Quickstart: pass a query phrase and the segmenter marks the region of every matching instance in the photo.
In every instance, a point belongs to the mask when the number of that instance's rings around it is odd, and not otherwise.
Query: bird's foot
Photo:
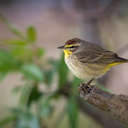
[[[91,93],[94,87],[92,85],[91,87],[91,82],[95,79],[92,79],[86,83],[81,83],[79,88],[80,96],[80,97],[84,97],[87,96],[88,97]]]

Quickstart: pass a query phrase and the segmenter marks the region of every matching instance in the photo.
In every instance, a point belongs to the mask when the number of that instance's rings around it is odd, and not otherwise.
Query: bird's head
[[[71,54],[72,56],[72,53],[76,52],[80,46],[81,42],[81,40],[77,38],[72,38],[74,39],[71,39],[67,41],[66,41],[64,45],[59,47],[58,48],[63,50],[66,58],[70,56]]]

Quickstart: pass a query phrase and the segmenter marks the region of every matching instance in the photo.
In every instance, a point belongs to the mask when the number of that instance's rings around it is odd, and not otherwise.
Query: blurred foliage
[[[64,96],[63,89],[64,87],[68,87],[71,83],[71,94],[67,100],[65,108],[69,121],[69,128],[78,128],[78,123],[79,111],[76,99],[76,93],[77,86],[72,86],[73,85],[78,85],[81,81],[73,77],[68,77],[71,76],[68,72],[67,68],[64,62],[64,58],[63,53],[59,60],[57,60],[50,58],[45,58],[45,54],[46,54],[45,50],[37,45],[36,42],[37,37],[36,30],[33,26],[28,27],[25,34],[23,33],[16,28],[10,23],[2,16],[0,16],[0,19],[7,25],[9,30],[15,35],[15,38],[8,39],[2,40],[0,43],[1,48],[0,49],[0,80],[2,81],[9,74],[20,74],[23,84],[15,87],[12,92],[16,94],[16,95],[20,94],[19,102],[18,105],[13,107],[14,108],[9,108],[10,115],[2,120],[0,120],[0,128],[5,127],[9,124],[11,124],[13,128],[39,128],[47,126],[46,119],[50,118],[56,108],[53,104],[53,100],[54,101]],[[55,91],[52,91],[52,85],[56,83],[57,87]],[[42,85],[45,89],[39,90]],[[56,120],[58,127],[60,122],[58,122]],[[57,78],[57,81],[54,79]]]

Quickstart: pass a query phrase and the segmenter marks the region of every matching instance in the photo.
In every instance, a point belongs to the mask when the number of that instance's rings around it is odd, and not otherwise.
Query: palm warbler
[[[79,78],[84,80],[87,79],[91,79],[89,80],[95,79],[104,75],[110,68],[119,64],[126,63],[128,62],[128,59],[125,59],[120,57],[115,53],[111,51],[106,50],[95,44],[93,44],[87,41],[76,38],[72,38],[74,39],[69,40],[62,46],[61,46],[57,48],[63,49],[65,56],[65,61],[67,65],[73,74]]]

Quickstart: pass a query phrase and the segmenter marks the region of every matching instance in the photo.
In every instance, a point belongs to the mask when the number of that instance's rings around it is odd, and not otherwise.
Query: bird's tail
[[[115,57],[115,62],[120,64],[123,63],[128,63],[128,59],[123,58],[118,56],[117,54]]]

